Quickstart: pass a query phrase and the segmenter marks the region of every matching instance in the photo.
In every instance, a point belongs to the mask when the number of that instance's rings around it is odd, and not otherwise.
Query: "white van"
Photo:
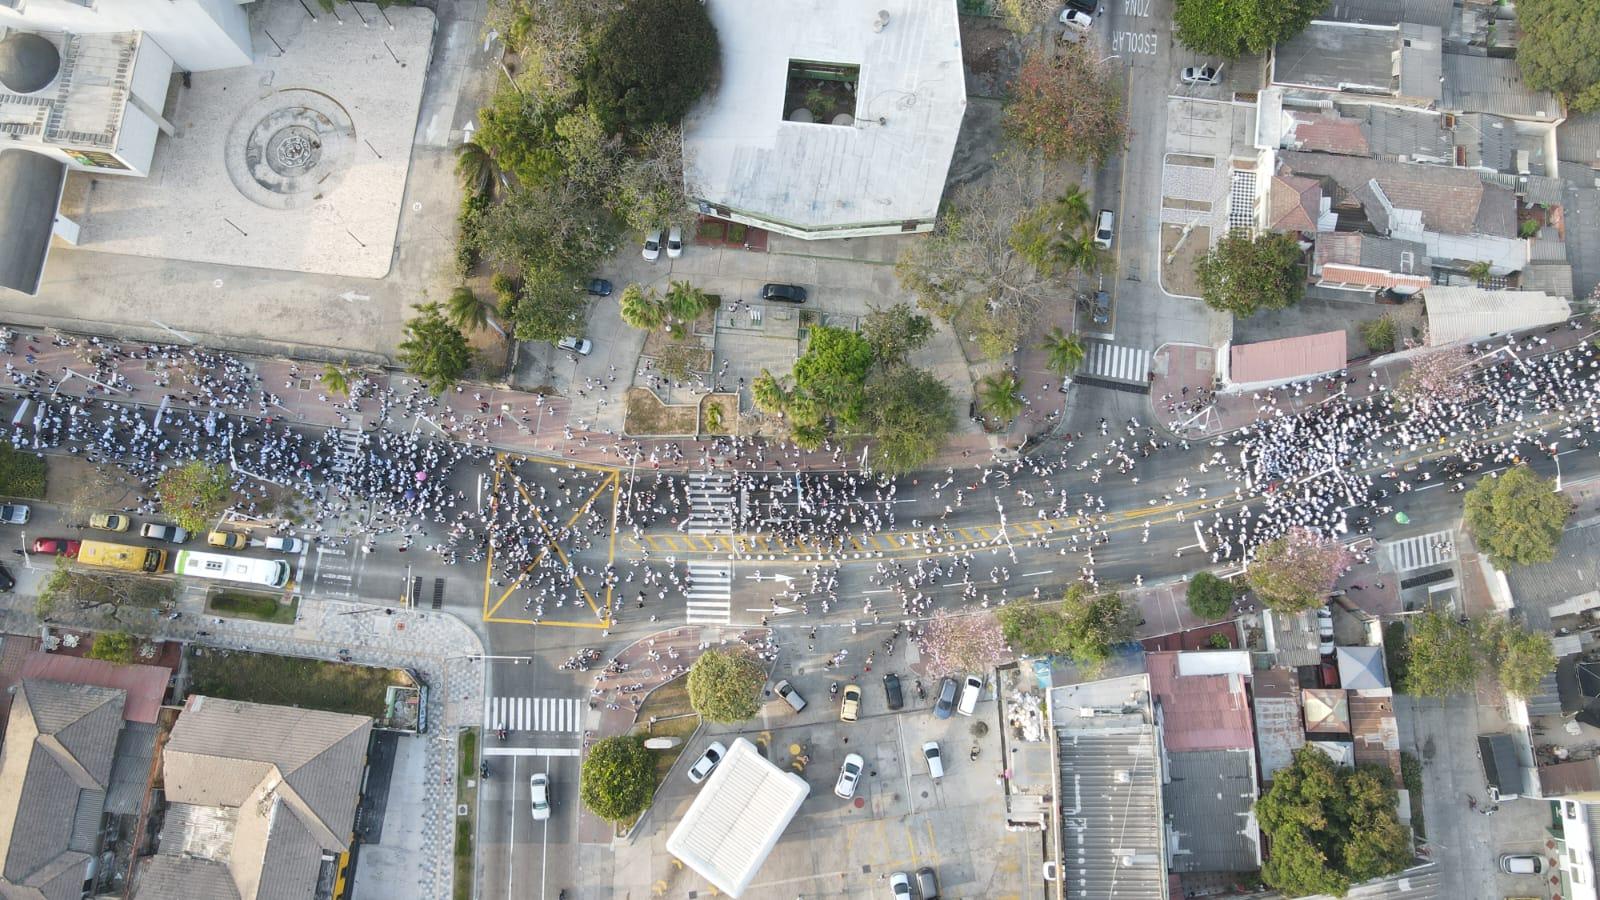
[[[975,675],[967,675],[964,684],[956,711],[962,715],[971,717],[974,713],[975,707],[981,696],[984,684],[983,678]]]

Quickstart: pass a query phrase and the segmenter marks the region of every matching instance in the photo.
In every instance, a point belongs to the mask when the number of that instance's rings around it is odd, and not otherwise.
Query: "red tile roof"
[[[27,657],[22,666],[22,677],[28,679],[45,679],[68,683],[82,684],[124,690],[127,695],[123,713],[124,720],[151,724],[155,723],[172,673],[169,668],[137,664],[121,665],[100,660],[55,654],[38,651]]]
[[[1235,675],[1178,676],[1177,672],[1178,654],[1174,652],[1156,652],[1145,655],[1152,691],[1160,705],[1166,748],[1173,752],[1208,750],[1236,750],[1253,749],[1254,743],[1249,705],[1242,679]]]
[[[1270,208],[1269,227],[1274,230],[1316,233],[1322,193],[1319,181],[1310,178],[1294,175],[1275,175],[1272,180],[1269,199]]]
[[[1355,119],[1300,113],[1290,113],[1296,122],[1293,134],[1296,149],[1316,151],[1363,157],[1370,156],[1369,144],[1363,128],[1363,123]]]
[[[1346,364],[1346,333],[1342,330],[1233,346],[1230,352],[1229,380],[1236,384],[1250,384],[1308,377],[1344,368]]]

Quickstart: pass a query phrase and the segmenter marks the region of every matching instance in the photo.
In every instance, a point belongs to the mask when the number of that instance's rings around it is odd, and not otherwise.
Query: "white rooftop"
[[[966,105],[956,0],[882,0],[867,5],[853,0],[706,0],[721,41],[721,84],[696,105],[684,122],[690,196],[754,217],[807,232],[935,217]],[[790,60],[860,66],[851,125],[790,122],[785,102]],[[881,9],[889,19],[880,32],[873,29]]]
[[[765,759],[750,741],[740,738],[735,740],[666,842],[666,850],[730,896],[739,897],[748,886],[809,793],[809,786],[801,776],[785,771]]]
[[[1567,321],[1571,314],[1570,304],[1564,299],[1536,291],[1488,290],[1470,287],[1433,286],[1422,292],[1428,320],[1427,335],[1430,346],[1443,346],[1460,341],[1473,340],[1495,334]]]

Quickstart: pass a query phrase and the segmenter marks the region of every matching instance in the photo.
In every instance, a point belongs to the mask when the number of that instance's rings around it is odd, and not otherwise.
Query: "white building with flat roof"
[[[721,40],[720,85],[697,104],[684,121],[687,189],[702,213],[807,240],[928,231],[933,227],[966,105],[956,0],[884,0],[866,5],[852,0],[779,0],[757,4],[744,0],[706,0]]]
[[[809,784],[799,775],[783,770],[766,759],[749,740],[736,738],[666,842],[666,850],[729,896],[738,897],[745,891],[810,792]]]

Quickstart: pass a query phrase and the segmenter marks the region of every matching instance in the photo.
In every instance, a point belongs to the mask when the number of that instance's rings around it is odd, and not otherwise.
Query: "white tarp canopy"
[[[1566,321],[1572,313],[1567,300],[1538,291],[1488,290],[1471,287],[1431,286],[1423,292],[1428,322],[1428,345],[1439,346],[1482,338],[1486,336]]]
[[[741,738],[734,741],[727,754],[701,788],[696,798],[666,842],[666,850],[729,896],[738,897],[746,890],[811,789],[804,779],[767,761],[750,741]]]

